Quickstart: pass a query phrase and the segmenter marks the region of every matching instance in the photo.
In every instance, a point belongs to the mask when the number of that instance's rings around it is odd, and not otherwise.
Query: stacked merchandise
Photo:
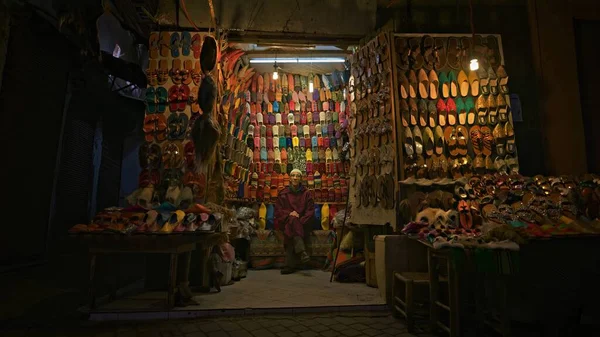
[[[218,50],[217,41],[210,35],[186,32],[152,32],[150,36],[149,65],[147,70],[148,84],[146,91],[146,114],[143,124],[145,139],[139,150],[139,162],[142,169],[139,178],[139,188],[127,197],[130,208],[110,208],[99,213],[89,225],[77,225],[70,232],[94,232],[147,233],[195,232],[200,226],[203,231],[215,231],[218,220],[209,210],[197,203],[206,197],[206,176],[195,163],[205,161],[214,151],[218,137],[218,130],[212,117],[215,101],[216,85],[210,74],[216,65]]]
[[[347,193],[349,165],[344,163],[344,144],[348,144],[346,115],[349,109],[345,93],[349,72],[335,71],[330,75],[309,74],[308,76],[278,72],[277,79],[273,79],[273,73],[260,74],[243,62],[243,50],[229,49],[223,52],[221,71],[225,82],[221,109],[229,119],[224,149],[224,163],[227,197],[230,201],[262,202],[259,212],[259,228],[275,228],[271,217],[278,192],[289,184],[289,173],[296,168],[303,172],[303,183],[313,195],[313,199],[319,204],[317,214],[326,214],[324,228],[328,228],[330,208],[335,212],[335,204],[345,204]]]
[[[518,165],[508,86],[508,75],[502,63],[498,39],[495,35],[467,37],[407,37],[395,35],[395,44],[398,72],[397,81],[398,105],[401,117],[404,154],[403,163],[403,178],[457,178],[474,173],[480,174],[496,172],[518,172]],[[478,59],[479,69],[470,70],[473,66],[471,59]]]
[[[350,221],[356,224],[384,224],[388,223],[394,227],[396,222],[395,204],[396,178],[396,150],[395,121],[393,105],[392,80],[392,64],[389,37],[388,33],[382,33],[358,50],[353,56],[349,95],[351,103],[352,133],[353,144],[351,149],[353,165],[352,164],[351,201],[354,206]]]
[[[72,227],[68,232],[72,234],[124,234],[128,235],[135,234],[184,234],[213,233],[219,229],[223,220],[223,214],[216,212],[212,212],[211,209],[199,204],[191,205],[188,209],[179,210],[166,203],[158,207],[149,211],[139,207],[120,208],[116,207],[108,208],[98,213],[89,224],[78,224]]]
[[[432,243],[435,248],[452,247],[473,247],[516,250],[529,239],[581,235],[600,235],[600,177],[594,175],[553,177],[536,176],[532,178],[516,175],[497,174],[476,175],[460,178],[449,191],[447,186],[431,187],[430,193],[415,192],[401,202],[400,213],[406,225],[403,229],[404,233],[415,235]]]

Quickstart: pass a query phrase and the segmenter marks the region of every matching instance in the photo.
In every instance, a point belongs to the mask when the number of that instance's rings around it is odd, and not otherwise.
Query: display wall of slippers
[[[395,139],[393,131],[395,122],[392,107],[392,78],[390,51],[388,39],[389,34],[382,34],[367,43],[354,54],[351,64],[351,72],[349,93],[350,105],[351,135],[352,143],[351,152],[353,173],[351,181],[356,209],[352,216],[358,218],[363,214],[360,209],[369,210],[375,209],[384,210],[395,209]],[[353,221],[361,221],[353,218]]]
[[[195,146],[190,136],[193,125],[203,113],[201,106],[205,105],[197,99],[204,90],[213,91],[215,85],[209,74],[216,67],[216,41],[210,35],[186,32],[151,32],[149,43],[149,63],[146,72],[148,83],[145,93],[146,101],[146,113],[143,124],[143,128],[146,142],[140,146],[138,154],[140,166],[142,170],[139,176],[138,187],[127,199],[130,204],[137,205],[148,209],[166,201],[177,207],[181,204],[204,198],[206,187],[206,177],[204,173],[199,173],[195,163]]]
[[[398,74],[397,79],[398,109],[401,120],[404,161],[404,178],[412,177],[433,179],[450,177],[455,179],[472,173],[507,172],[519,172],[514,131],[512,121],[508,84],[509,77],[501,61],[500,43],[495,35],[468,37],[434,37],[426,35],[420,37],[395,35],[395,43]],[[472,58],[478,58],[479,66],[478,70],[470,71],[470,63]]]
[[[348,122],[346,118],[349,110],[344,91],[347,85],[349,73],[335,71],[328,75],[313,74],[309,76],[280,73],[277,80],[273,80],[272,73],[254,74],[245,89],[237,95],[242,103],[230,114],[229,128],[231,135],[228,139],[234,146],[228,144],[226,157],[232,160],[236,152],[239,158],[250,161],[248,173],[231,182],[227,197],[260,201],[266,201],[276,198],[278,191],[289,185],[289,173],[295,168],[303,172],[305,184],[314,196],[316,201],[325,202],[342,202],[345,198],[344,188],[347,184],[350,163],[344,163],[344,144],[348,143],[347,128]],[[235,106],[235,97],[228,95],[222,105]],[[309,93],[309,83],[313,83],[314,91]],[[229,170],[230,175],[236,177],[235,170]],[[236,161],[235,167],[241,167]]]

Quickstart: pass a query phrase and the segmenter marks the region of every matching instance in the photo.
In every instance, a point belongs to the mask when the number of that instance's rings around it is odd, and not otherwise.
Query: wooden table
[[[92,234],[76,235],[77,239],[82,240],[87,244],[90,257],[89,284],[89,291],[90,309],[95,309],[95,286],[94,282],[96,259],[98,255],[119,254],[170,254],[170,262],[168,288],[166,304],[167,308],[174,308],[174,297],[176,286],[189,287],[189,273],[191,257],[191,252],[197,248],[203,249],[202,258],[202,269],[206,270],[210,248],[206,243],[213,235],[221,235],[217,233],[195,233],[190,234],[146,235],[131,235],[127,236],[115,234]],[[180,254],[182,254],[184,269],[181,280],[177,281],[177,269]],[[203,271],[202,287],[208,287],[208,276]]]

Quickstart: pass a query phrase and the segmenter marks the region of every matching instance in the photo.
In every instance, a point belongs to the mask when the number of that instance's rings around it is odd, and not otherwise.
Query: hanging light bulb
[[[479,69],[479,64],[477,59],[475,58],[474,58],[470,60],[470,69],[471,71],[475,71]]]
[[[276,61],[275,60],[274,67],[274,71],[272,76],[273,80],[277,80],[278,78],[278,69]]]

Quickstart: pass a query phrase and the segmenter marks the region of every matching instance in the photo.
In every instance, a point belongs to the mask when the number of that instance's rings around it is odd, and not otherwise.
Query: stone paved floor
[[[412,334],[408,333],[402,321],[396,319],[386,312],[352,312],[341,314],[314,314],[287,316],[252,316],[230,317],[183,320],[144,321],[99,323],[85,322],[81,326],[68,329],[43,329],[46,331],[27,330],[15,331],[3,333],[4,337],[21,336],[63,336],[76,337],[83,336],[106,337],[133,337],[137,336],[152,337],[290,337],[298,336],[303,337],[338,337],[368,336],[391,337],[430,336],[422,333]]]
[[[247,277],[231,285],[223,286],[221,293],[198,294],[194,298],[199,305],[180,308],[176,310],[199,310],[261,308],[286,308],[352,306],[384,305],[386,301],[379,295],[379,289],[370,287],[363,283],[330,283],[330,273],[317,270],[307,270],[288,275],[281,275],[279,270],[274,269],[270,270],[250,270]],[[106,304],[99,307],[100,311],[139,310],[155,310],[164,304],[165,292],[146,292],[141,294],[117,300]]]

